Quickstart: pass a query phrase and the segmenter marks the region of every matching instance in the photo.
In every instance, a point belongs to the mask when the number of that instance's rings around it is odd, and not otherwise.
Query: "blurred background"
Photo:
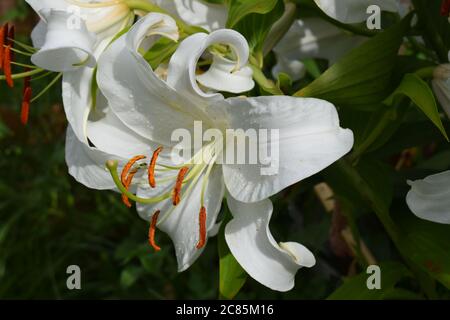
[[[169,238],[161,232],[157,232],[157,241],[163,249],[156,254],[147,244],[148,222],[141,220],[133,209],[126,209],[117,193],[90,190],[77,183],[68,173],[64,158],[66,120],[61,103],[61,89],[59,83],[32,105],[28,126],[20,124],[20,107],[23,87],[19,80],[13,89],[8,88],[4,82],[0,82],[0,298],[7,299],[218,299],[219,271],[218,242],[216,238],[211,239],[204,253],[192,267],[181,274],[177,273],[175,254]],[[343,279],[360,273],[363,269],[348,244],[355,240],[348,234],[349,224],[337,206],[329,206],[321,195],[326,197],[328,190],[314,187],[321,182],[320,177],[314,177],[287,190],[274,199],[275,211],[271,229],[276,239],[298,241],[311,249],[318,259],[315,268],[298,271],[295,289],[287,293],[273,292],[249,278],[237,298],[242,299],[324,299],[342,285]],[[357,222],[364,241],[362,254],[367,262],[398,260],[397,254],[381,225],[373,214],[367,214],[367,208],[362,207]],[[0,0],[0,23],[13,22],[16,27],[18,39],[29,44],[29,35],[38,18],[28,10],[24,1]],[[82,272],[82,290],[68,290],[66,286],[67,275],[66,270],[69,265],[78,265]],[[32,82],[33,90],[37,93],[53,79],[43,78]],[[440,135],[425,124],[426,139],[431,139]],[[417,280],[403,284],[412,292],[419,292]],[[420,294],[410,293],[409,298],[422,298]],[[401,179],[401,195],[407,187]],[[438,286],[437,292],[447,292]]]

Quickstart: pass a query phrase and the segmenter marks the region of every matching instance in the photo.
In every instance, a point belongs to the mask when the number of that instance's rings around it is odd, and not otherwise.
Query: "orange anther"
[[[25,88],[25,90],[22,102],[21,109],[21,121],[23,125],[26,125],[28,122],[29,112],[30,104],[32,93],[32,88],[29,86]]]
[[[129,173],[123,182],[122,182],[124,186],[128,191],[132,183],[132,181],[135,175],[138,171],[139,170],[135,169],[130,172]],[[131,208],[132,205],[131,204],[128,197],[124,194],[122,194],[122,200],[125,205],[129,208]]]
[[[175,187],[173,191],[172,197],[173,203],[174,206],[178,205],[181,200],[181,192],[183,181],[189,169],[188,167],[184,167],[180,169],[176,182]]]
[[[125,184],[128,174],[130,170],[137,161],[147,158],[143,155],[139,155],[134,157],[124,166],[124,167],[121,174],[121,178],[122,184]]]
[[[203,205],[200,210],[199,217],[199,240],[196,247],[198,249],[200,249],[204,247],[206,243],[206,226],[207,214],[206,209]]]
[[[156,187],[155,176],[155,168],[158,157],[163,148],[161,146],[154,151],[150,164],[148,168],[148,177],[149,183],[152,188],[154,188]]]
[[[14,85],[13,78],[12,80],[11,63],[11,46],[9,45],[5,48],[4,52],[3,63],[4,72],[8,86],[12,88]]]
[[[7,23],[0,28],[0,70],[3,69],[4,53],[5,37],[6,39],[7,33]]]
[[[158,219],[160,212],[160,210],[158,210],[153,214],[149,232],[148,239],[149,243],[157,253],[159,251],[162,249],[155,243],[155,232]]]

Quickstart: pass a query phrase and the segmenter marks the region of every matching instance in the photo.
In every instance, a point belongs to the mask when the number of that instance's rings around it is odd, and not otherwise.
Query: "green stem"
[[[434,291],[426,287],[425,283],[430,281],[429,277],[422,271],[418,267],[411,259],[409,256],[403,253],[402,237],[400,231],[394,221],[391,217],[389,208],[384,205],[382,200],[379,199],[378,194],[375,189],[374,191],[369,183],[364,180],[356,169],[345,159],[340,159],[332,168],[339,176],[351,183],[355,192],[369,205],[380,221],[402,257],[411,270],[418,276],[422,278],[420,284],[423,290],[430,296],[435,296],[432,291]]]
[[[267,79],[261,69],[256,66],[252,64],[250,64],[251,69],[252,67],[253,73],[253,77],[260,87],[273,95],[284,95],[284,94],[276,85],[272,80]]]
[[[42,90],[36,97],[35,97],[29,102],[33,103],[34,102],[47,92],[62,76],[64,74],[60,73]]]
[[[380,120],[375,128],[371,132],[368,137],[364,141],[364,142],[355,149],[350,157],[352,163],[355,163],[377,140],[383,133],[388,126],[396,116],[396,109],[394,108],[385,112],[385,113]]]
[[[433,75],[436,68],[436,66],[430,66],[432,67],[428,67],[422,68],[420,69],[415,72],[416,75],[423,79],[429,79],[433,78]]]
[[[286,34],[292,25],[296,18],[296,12],[297,8],[295,4],[289,2],[285,4],[285,11],[283,15],[273,26],[268,35],[265,44],[264,42],[263,55],[265,56],[273,49]]]
[[[152,12],[161,13],[165,14],[170,15],[167,11],[152,3],[148,1],[144,0],[125,0],[125,2],[130,9],[138,10],[142,10],[148,12]],[[199,29],[195,27],[191,26],[188,25],[179,19],[174,18],[177,24],[181,31],[187,34],[193,34],[199,31]]]
[[[400,252],[400,238],[397,226],[396,226],[389,213],[389,208],[385,207],[382,203],[378,198],[369,185],[360,175],[356,169],[345,159],[341,159],[336,163],[335,167],[339,172],[339,174],[347,178],[352,184],[366,202],[369,203],[375,213],[385,228],[390,237],[399,249]]]

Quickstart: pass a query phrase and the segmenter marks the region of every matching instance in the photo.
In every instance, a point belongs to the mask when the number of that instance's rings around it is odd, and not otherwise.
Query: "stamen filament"
[[[210,174],[215,164],[217,157],[215,157],[211,163],[210,163],[206,172],[203,178],[201,193],[201,205],[204,206],[204,197],[208,183]]]
[[[155,175],[155,168],[158,157],[163,148],[161,147],[160,147],[156,149],[152,156],[150,164],[148,168],[148,175],[149,185],[153,188],[157,187],[156,186]]]
[[[22,42],[15,39],[9,39],[11,42],[22,48],[32,54],[36,52],[37,50],[37,49]]]
[[[10,49],[13,53],[17,53],[24,56],[31,57],[33,54],[19,50],[15,48],[10,47],[12,48]],[[12,57],[14,57],[13,55]]]
[[[51,71],[47,71],[49,72],[46,72],[36,77],[33,77],[31,80],[32,82],[43,78],[49,76],[49,75],[55,73]]]
[[[159,163],[157,163],[155,169],[155,171],[159,171],[163,172],[168,171],[179,170],[183,167],[189,165],[172,166]],[[160,167],[162,168],[159,168]]]
[[[32,65],[24,64],[16,62],[11,61],[10,63],[13,65],[14,65],[26,68],[32,69],[36,69],[36,66]]]
[[[34,97],[31,101],[32,104],[34,102],[38,99],[48,91],[62,76],[64,74],[60,73],[42,90],[36,97]]]
[[[184,179],[189,169],[189,167],[183,167],[179,172],[176,182],[175,187],[173,191],[172,201],[174,206],[177,206],[181,200],[181,191]]]
[[[196,174],[194,179],[188,187],[185,192],[185,196],[188,197],[197,183],[200,178],[203,171],[206,167],[206,165],[203,165],[199,170],[195,170],[199,173],[197,174]],[[177,207],[176,206],[172,206],[169,210],[163,217],[163,218],[158,221],[158,225],[159,225],[163,223],[167,220]]]
[[[143,204],[154,204],[165,200],[170,198],[172,193],[168,193],[154,198],[142,198],[135,195],[128,191],[121,182],[117,172],[118,162],[116,161],[110,160],[106,162],[106,166],[110,173],[112,177],[114,182],[121,193],[125,194],[130,200]]]
[[[116,0],[108,1],[93,3],[88,3],[80,1],[74,0],[69,0],[67,1],[79,7],[90,8],[101,8],[110,6],[114,6],[120,4],[124,2],[124,0]]]
[[[206,243],[206,228],[207,214],[206,209],[203,205],[200,210],[199,217],[199,240],[196,247],[198,249],[200,249],[204,247]]]
[[[45,70],[37,68],[37,69],[30,71],[24,72],[22,73],[12,74],[11,77],[13,80],[25,78],[26,77],[35,75],[40,73],[44,71],[46,71]],[[6,76],[0,76],[0,80],[6,80]]]
[[[153,214],[152,218],[148,236],[149,240],[149,244],[152,246],[156,253],[162,249],[155,243],[155,233],[158,219],[160,212],[160,210],[158,210]]]

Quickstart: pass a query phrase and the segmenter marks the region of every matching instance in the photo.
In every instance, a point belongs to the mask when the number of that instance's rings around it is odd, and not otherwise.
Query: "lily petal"
[[[253,78],[253,73],[250,67],[244,67],[240,70],[234,71],[236,62],[227,59],[219,55],[213,55],[213,62],[208,71],[196,77],[198,82],[205,87],[218,91],[228,92],[237,94],[249,91],[253,89],[255,85]]]
[[[44,10],[50,10],[50,9],[62,11],[66,11],[69,5],[65,0],[25,0],[25,2],[29,4],[34,11],[40,15],[41,11]],[[45,17],[41,16],[41,17],[45,19]]]
[[[305,18],[294,22],[286,35],[274,49],[278,62],[273,71],[275,77],[281,72],[287,73],[294,81],[299,79],[303,76],[304,68],[301,68],[301,60],[311,58],[320,58],[328,60],[331,66],[342,56],[365,41],[367,38],[348,34],[330,23],[318,18]]]
[[[157,76],[139,52],[141,45],[146,37],[150,35],[162,35],[176,40],[178,36],[175,20],[166,15],[151,13],[138,21],[129,32],[112,43],[99,59],[97,78],[100,89],[108,100],[112,110],[125,125],[143,137],[161,145],[167,146],[172,145],[171,136],[174,130],[181,128],[192,127],[195,119],[201,119],[200,109],[168,85]]]
[[[33,28],[31,35],[32,43],[34,47],[35,48],[40,49],[45,43],[46,36],[47,30],[47,24],[44,20],[40,20],[37,25]]]
[[[64,73],[62,84],[62,94],[65,113],[68,121],[71,126],[74,133],[80,141],[87,143],[86,129],[87,121],[93,103],[92,88],[92,84],[95,72],[93,68],[80,68],[79,70]]]
[[[159,222],[158,228],[167,233],[171,238],[174,244],[178,263],[178,271],[181,272],[187,269],[199,257],[203,250],[196,248],[199,238],[199,217],[201,196],[204,174],[202,174],[194,185],[183,187],[181,202],[174,208],[171,199],[152,205],[145,205],[137,204],[137,209],[139,214],[144,220],[149,221],[156,210],[160,210]],[[212,169],[205,192],[204,203],[207,214],[207,225],[208,236],[214,235],[216,231],[216,224],[217,216],[220,210],[225,190],[220,166]],[[153,189],[146,187],[139,187],[137,195],[141,197],[152,197],[171,192],[173,188],[173,183],[168,182],[162,184],[158,182],[160,178],[157,176],[157,188]]]
[[[365,21],[369,16],[366,12],[368,7],[372,5],[376,5],[385,11],[397,12],[398,8],[396,0],[314,0],[317,6],[329,16],[334,19],[344,23],[357,23]]]
[[[450,118],[450,64],[443,64],[436,67],[433,73],[432,86],[437,99],[445,111],[448,117]],[[450,56],[450,51],[449,54]]]
[[[271,201],[267,199],[260,202],[250,204],[239,202],[228,196],[228,205],[233,215],[233,219],[227,225],[225,229],[225,238],[232,254],[247,273],[253,278],[270,289],[284,292],[290,290],[294,287],[295,275],[298,270],[303,267],[311,267],[315,265],[315,259],[313,254],[305,247],[298,243],[290,242],[277,244],[269,230],[269,224],[273,209]]]
[[[446,171],[441,173],[429,176],[422,180],[412,181],[407,182],[411,186],[411,190],[407,193],[406,201],[411,211],[417,216],[422,219],[438,223],[446,224],[450,224],[450,171]]]
[[[91,147],[78,139],[69,124],[66,135],[66,144],[65,148],[66,162],[70,174],[80,183],[90,188],[100,190],[110,190],[116,187],[109,172],[105,166],[106,161],[113,159],[119,161],[120,171],[128,160],[107,153]]]
[[[177,16],[183,20],[183,21],[192,25],[199,26],[209,31],[219,29],[225,27],[228,15],[226,6],[218,4],[213,4],[197,0],[176,0],[172,1],[162,0],[155,0],[156,4],[168,11],[168,12]]]
[[[262,163],[260,155],[258,164],[223,164],[225,183],[230,194],[236,199],[243,202],[256,202],[272,196],[287,187],[297,182],[313,175],[327,167],[350,151],[353,145],[353,134],[351,130],[340,128],[336,108],[330,103],[319,99],[279,96],[275,97],[239,98],[226,99],[226,108],[229,117],[228,121],[230,128],[253,129],[268,129],[268,140],[258,139],[258,153],[265,149],[271,154],[266,165]],[[271,139],[271,134],[274,130],[278,130],[279,138]],[[246,144],[246,155],[250,154],[248,142]],[[279,147],[279,157],[273,153]]]
[[[45,17],[47,22],[47,31],[45,41],[40,50],[31,57],[32,62],[36,65],[44,69],[57,72],[64,72],[76,70],[82,66],[94,67],[95,63],[95,59],[93,53],[93,47],[96,40],[95,35],[89,33],[83,21],[79,21],[79,28],[71,27],[70,19],[72,15],[64,11],[49,10],[51,11],[41,11]]]
[[[94,69],[86,67],[82,67],[74,71],[64,73],[62,85],[64,108],[68,121],[71,125],[74,132],[80,141],[86,141],[86,122],[93,105],[95,91],[92,90],[95,73]],[[98,59],[110,43],[116,34],[114,33],[106,34],[105,32],[97,41],[95,45],[94,57]],[[121,22],[122,23],[109,31],[123,30],[130,22],[126,20]],[[96,100],[100,102],[100,101],[104,101],[104,96],[98,89]],[[107,105],[106,100],[104,105]]]
[[[130,159],[139,154],[150,156],[152,153],[158,146],[147,140],[137,135],[122,123],[108,107],[105,114],[98,116],[91,116],[92,119],[88,121],[87,128],[87,134],[91,143],[98,149],[110,154],[118,156],[126,159]],[[99,120],[94,119],[98,117]]]
[[[168,74],[167,83],[179,92],[183,94],[188,95],[200,103],[202,100],[211,101],[223,100],[222,94],[207,93],[203,92],[198,85],[196,76],[197,62],[208,47],[215,44],[225,44],[230,46],[233,50],[237,58],[237,60],[234,67],[235,71],[241,70],[247,65],[249,54],[249,47],[245,38],[239,33],[233,30],[225,29],[215,31],[208,35],[203,33],[197,33],[185,39],[181,44],[170,60]],[[221,78],[210,77],[209,85],[221,89],[225,88]]]
[[[436,79],[432,79],[432,87],[437,99],[446,113],[449,118],[450,118],[450,78],[446,80]]]

